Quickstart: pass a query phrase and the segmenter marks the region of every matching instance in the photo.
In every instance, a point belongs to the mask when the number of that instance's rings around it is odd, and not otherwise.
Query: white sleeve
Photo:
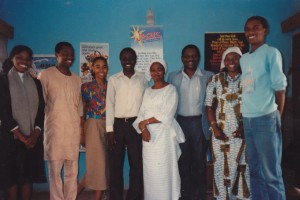
[[[115,112],[115,90],[113,80],[111,77],[108,81],[107,89],[106,100],[106,132],[113,132],[113,128]]]

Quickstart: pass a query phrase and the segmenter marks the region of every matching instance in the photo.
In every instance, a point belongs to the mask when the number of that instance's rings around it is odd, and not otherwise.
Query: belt
[[[116,121],[127,122],[125,123],[130,122],[134,122],[135,121],[137,117],[131,117],[123,118],[119,118],[115,117],[115,119]]]
[[[177,115],[177,117],[182,118],[199,118],[203,116],[201,115],[191,116],[187,116]]]

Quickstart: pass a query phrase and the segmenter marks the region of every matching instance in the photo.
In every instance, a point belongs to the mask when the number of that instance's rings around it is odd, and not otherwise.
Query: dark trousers
[[[206,157],[208,142],[205,137],[202,130],[202,125],[201,116],[190,117],[186,117],[178,116],[177,120],[181,127],[184,133],[186,138],[186,142],[181,144],[180,145],[182,152],[181,156],[179,159],[179,171],[181,179],[181,192],[182,200],[205,200],[206,190]]]
[[[123,200],[123,192],[124,186],[123,171],[125,155],[125,150],[127,146],[128,158],[130,167],[129,178],[129,187],[126,199],[129,200],[141,200],[143,195],[143,179],[142,156],[142,142],[141,135],[136,132],[132,125],[134,119],[127,121],[120,119],[115,119],[114,126],[114,131],[116,142],[115,146],[113,150],[109,152],[110,178],[110,200]]]
[[[293,141],[283,152],[282,163],[283,167],[287,168],[287,169],[291,170],[295,173],[293,177],[292,178],[294,182],[292,183],[294,187],[300,188],[300,170],[299,172],[300,166],[300,138],[295,137]]]

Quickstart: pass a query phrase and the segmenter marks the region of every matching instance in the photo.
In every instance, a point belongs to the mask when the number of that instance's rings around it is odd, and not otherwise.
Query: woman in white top
[[[183,133],[179,125],[174,117],[177,108],[178,96],[175,87],[164,80],[164,76],[166,72],[166,64],[162,59],[151,63],[149,70],[146,74],[149,78],[149,72],[154,82],[153,86],[146,89],[143,98],[142,104],[137,118],[133,125],[138,132],[142,134],[143,144],[143,165],[144,187],[144,200],[178,200],[180,196],[180,178],[178,168],[178,159],[180,155],[180,151],[179,144],[185,141]]]

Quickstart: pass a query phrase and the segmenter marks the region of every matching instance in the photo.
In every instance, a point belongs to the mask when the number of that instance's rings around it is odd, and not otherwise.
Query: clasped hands
[[[149,120],[144,120],[140,122],[139,125],[138,124],[140,131],[141,129],[142,136],[142,140],[146,142],[149,142],[151,138],[151,135],[148,129],[147,130],[147,125],[149,125]]]
[[[33,135],[32,133],[30,136],[25,136],[22,134],[19,135],[18,138],[22,143],[24,143],[27,149],[31,149],[35,147],[37,141],[40,133],[40,130],[38,129],[34,129]]]
[[[216,139],[221,140],[225,142],[227,142],[229,139],[217,126],[214,130],[213,128],[213,133]],[[235,130],[232,134],[234,138],[239,138],[243,139],[244,137],[243,126],[239,126],[239,127],[236,131]]]

